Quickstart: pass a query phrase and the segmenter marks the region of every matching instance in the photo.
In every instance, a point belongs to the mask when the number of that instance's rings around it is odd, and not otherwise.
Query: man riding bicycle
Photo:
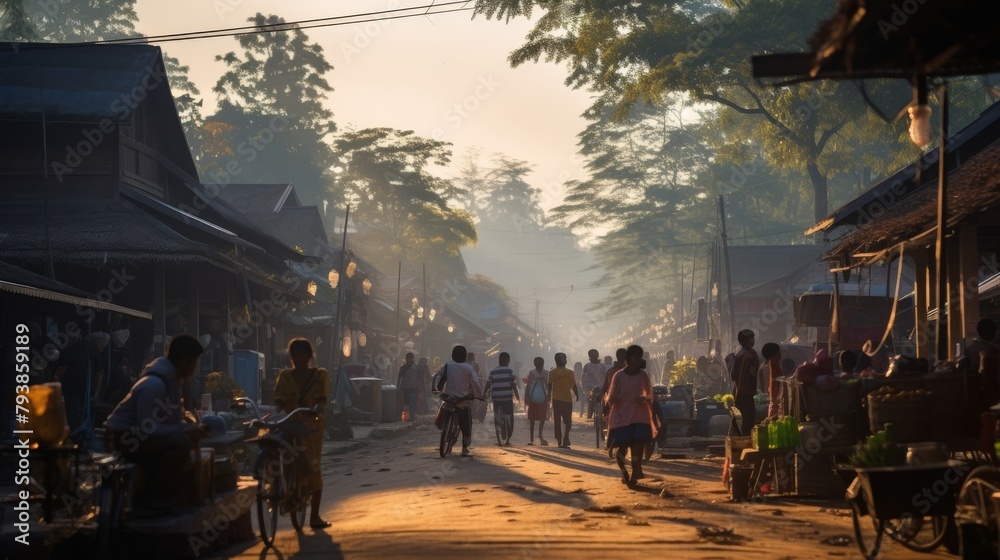
[[[482,398],[483,390],[479,383],[479,379],[471,365],[465,362],[467,357],[467,351],[464,346],[458,345],[452,350],[452,360],[446,363],[438,373],[437,390],[451,396],[460,398],[471,396]],[[470,401],[466,400],[456,404],[459,425],[463,438],[463,447],[461,455],[465,457],[471,457],[472,453],[468,450],[471,443],[472,417],[469,405]]]

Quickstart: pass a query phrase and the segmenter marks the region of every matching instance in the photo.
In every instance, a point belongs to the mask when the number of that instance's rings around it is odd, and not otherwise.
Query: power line
[[[430,12],[430,9],[462,4],[467,5],[469,0],[457,0],[438,4],[434,3],[416,6],[321,18],[317,18],[260,26],[256,25],[147,36],[142,36],[65,44],[52,44],[53,47],[95,44],[128,44],[154,42],[169,42],[265,33],[270,33],[338,26],[442,14],[465,11],[472,11],[475,7],[462,7]],[[415,13],[399,13],[402,12],[412,12],[416,10],[426,10]]]

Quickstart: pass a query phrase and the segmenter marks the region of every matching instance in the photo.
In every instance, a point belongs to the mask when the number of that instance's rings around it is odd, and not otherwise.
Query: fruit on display
[[[883,430],[868,437],[865,442],[856,444],[854,452],[849,459],[851,465],[862,468],[872,467],[899,466],[905,464],[906,454],[905,448],[899,446],[894,443],[892,424],[890,423],[885,425]]]

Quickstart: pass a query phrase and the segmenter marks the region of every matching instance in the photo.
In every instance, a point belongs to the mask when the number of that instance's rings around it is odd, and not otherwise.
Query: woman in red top
[[[631,487],[636,485],[638,480],[644,477],[641,465],[645,446],[656,437],[651,406],[652,400],[652,386],[649,376],[641,367],[643,360],[643,348],[634,344],[626,350],[625,361],[626,367],[615,375],[608,392],[609,418],[609,438],[612,447],[617,447],[616,459],[622,474],[622,481]],[[631,476],[626,468],[625,459],[626,450],[630,451],[632,470]]]

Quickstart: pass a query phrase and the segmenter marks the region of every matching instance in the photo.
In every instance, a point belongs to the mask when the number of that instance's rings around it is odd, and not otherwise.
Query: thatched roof
[[[45,259],[47,233],[54,261],[84,265],[97,265],[112,261],[155,262],[224,262],[217,250],[185,238],[127,201],[82,200],[55,200],[49,202],[49,226],[46,232],[43,201],[38,199],[15,199],[4,201],[0,208],[0,258],[32,262],[39,262]]]
[[[1000,71],[1000,34],[996,31],[1000,18],[1000,3],[968,0],[842,0],[833,15],[820,25],[810,42],[811,52],[768,55],[754,57],[754,75],[758,77],[796,76],[811,79],[834,79],[892,77],[912,80],[914,75],[930,76],[973,75]]]
[[[841,226],[859,226],[882,214],[887,207],[892,206],[922,189],[933,188],[937,185],[939,147],[928,152],[917,161],[886,177],[860,195],[832,213],[825,219],[808,230],[807,235],[822,231],[830,231]],[[980,152],[987,146],[1000,138],[1000,101],[981,112],[979,117],[958,132],[949,137],[946,148],[945,165],[946,171],[950,173]]]
[[[827,253],[826,259],[843,262],[844,258],[862,254],[861,260],[876,260],[881,257],[880,253],[915,237],[929,234],[936,229],[937,211],[937,189],[925,189],[885,209],[882,215],[850,233],[832,250]],[[996,140],[948,176],[948,228],[975,214],[997,207],[1000,203],[1000,140]]]

